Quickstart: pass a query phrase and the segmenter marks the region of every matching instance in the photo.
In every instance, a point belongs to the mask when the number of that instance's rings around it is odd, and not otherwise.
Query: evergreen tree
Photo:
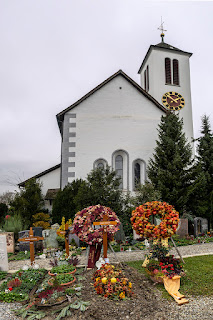
[[[15,212],[16,214],[20,214],[25,222],[26,222],[30,225],[32,224],[33,220],[32,216],[43,209],[44,203],[43,197],[41,191],[41,185],[40,183],[35,180],[37,179],[32,178],[26,182],[24,189],[19,192],[20,193],[17,192],[14,199],[11,203],[11,210]]]
[[[202,173],[203,179],[202,188],[196,198],[197,202],[197,210],[196,214],[203,217],[207,218],[209,222],[209,228],[213,221],[213,134],[211,131],[209,119],[205,114],[202,118],[202,122],[201,137],[197,139],[198,143],[197,148],[197,157],[198,163],[200,170],[201,175]]]
[[[116,176],[116,172],[112,170],[108,166],[105,169],[99,168],[93,170],[87,175],[86,185],[82,186],[79,190],[79,192],[75,200],[76,205],[80,210],[91,205],[95,205],[100,204],[109,207],[117,214],[122,210],[122,192],[119,188],[120,180],[121,179]]]
[[[65,217],[66,222],[70,217],[73,221],[73,219],[78,209],[76,205],[75,199],[78,193],[80,188],[82,188],[86,185],[85,181],[81,179],[77,179],[67,185],[66,185],[64,189],[59,191],[57,194],[56,198],[54,199],[52,213],[52,222],[55,223],[61,223],[62,217]]]
[[[193,191],[192,185],[193,183],[193,176],[195,168],[193,165],[192,156],[192,152],[190,144],[187,141],[183,132],[183,121],[178,116],[171,112],[166,115],[162,116],[160,124],[159,124],[157,145],[154,152],[153,157],[149,162],[148,167],[148,176],[155,187],[161,194],[162,201],[165,201],[174,206],[176,210],[182,214],[184,211],[188,209],[188,204],[190,195]]]

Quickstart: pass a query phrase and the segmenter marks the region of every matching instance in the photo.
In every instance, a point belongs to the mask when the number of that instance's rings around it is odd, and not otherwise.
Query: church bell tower
[[[164,42],[164,30],[161,23],[161,42],[156,45],[151,45],[144,59],[138,72],[140,75],[141,83],[141,87],[167,109],[171,110],[179,114],[179,116],[183,118],[184,125],[184,129],[188,142],[192,143],[193,133],[193,128],[192,109],[191,96],[190,73],[189,59],[193,54],[185,51],[184,51]]]

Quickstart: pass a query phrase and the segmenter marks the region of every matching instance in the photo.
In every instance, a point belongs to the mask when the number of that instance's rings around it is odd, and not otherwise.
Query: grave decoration
[[[7,248],[6,239],[6,235],[0,235],[0,270],[3,271],[8,271],[8,261]]]
[[[95,206],[91,206],[80,211],[76,214],[73,223],[73,232],[78,236],[81,241],[85,242],[90,245],[90,249],[88,263],[88,268],[93,268],[95,265],[95,263],[99,258],[103,241],[103,234],[104,234],[105,244],[107,239],[107,241],[112,241],[114,234],[119,230],[120,221],[115,213],[110,208],[99,205]],[[98,227],[99,228],[94,228],[94,222]],[[105,217],[109,221],[103,221]],[[106,245],[105,247],[105,256],[106,254]]]
[[[145,204],[141,205],[134,210],[133,210],[131,219],[132,227],[138,235],[139,235],[143,238],[159,238],[164,239],[172,236],[176,231],[178,226],[179,218],[179,214],[172,205],[165,202],[153,201],[151,202],[146,202]],[[154,225],[154,217],[161,220],[159,225]]]
[[[185,276],[184,267],[183,269],[183,264],[180,259],[174,258],[174,256],[169,254],[169,248],[159,242],[158,242],[151,245],[150,251],[149,258],[150,259],[146,265],[146,271],[150,276],[153,281],[159,283],[164,283],[164,287],[168,292],[175,300],[179,305],[184,304],[189,302],[179,291],[180,287],[180,280],[181,276]]]
[[[104,296],[104,297],[116,300],[124,300],[124,299],[132,297],[133,293],[132,290],[132,284],[125,276],[122,271],[114,266],[107,263],[103,265],[102,265],[99,270],[98,270],[94,273],[93,278],[94,287],[97,293],[98,294]]]
[[[70,232],[69,228],[69,224],[67,223],[66,222],[64,230],[61,230],[57,231],[57,235],[62,236],[64,236],[65,240],[65,250],[68,257],[69,255],[69,232]]]
[[[30,228],[29,235],[30,236],[26,238],[22,238],[18,239],[18,241],[22,241],[26,242],[29,241],[30,245],[30,255],[31,265],[35,264],[34,263],[34,243],[35,241],[44,240],[44,238],[42,237],[37,237],[33,235],[33,230],[31,226]]]

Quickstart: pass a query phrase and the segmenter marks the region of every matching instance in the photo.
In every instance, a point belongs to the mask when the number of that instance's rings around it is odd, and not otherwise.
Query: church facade
[[[139,85],[121,70],[114,74],[73,104],[56,115],[61,136],[61,163],[57,166],[35,176],[43,183],[43,194],[45,195],[53,189],[63,188],[77,178],[85,179],[88,174],[93,168],[111,166],[121,179],[120,188],[125,191],[134,191],[136,183],[143,183],[147,179],[146,172],[147,164],[153,153],[158,135],[157,129],[162,115],[166,114],[170,110],[177,112],[184,122],[184,130],[189,143],[193,137],[192,105],[191,98],[189,58],[193,55],[165,43],[162,35],[162,42],[156,45],[151,45],[144,59],[138,72],[141,80]]]

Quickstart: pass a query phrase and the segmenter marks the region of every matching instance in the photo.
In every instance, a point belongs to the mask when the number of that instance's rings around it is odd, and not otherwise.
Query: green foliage
[[[46,229],[50,228],[50,215],[46,213],[40,212],[41,213],[36,213],[36,214],[32,216],[34,224],[33,222],[33,225],[35,227],[43,227],[41,228]]]
[[[122,208],[121,199],[122,191],[118,188],[120,183],[120,179],[116,176],[116,172],[108,167],[104,169],[98,168],[93,170],[88,174],[86,183],[85,187],[80,189],[78,194],[76,200],[79,210],[92,205],[100,204],[104,206],[110,207],[115,213],[119,214]]]
[[[4,291],[0,292],[0,301],[8,302],[9,303],[17,301],[23,301],[27,299],[28,297],[28,295],[24,293],[10,292],[2,292]]]
[[[72,274],[58,274],[56,277],[56,279],[60,285],[61,284],[68,283],[74,280],[74,278]]]
[[[30,253],[31,252],[27,251],[26,255],[24,251],[19,251],[16,255],[14,254],[8,255],[8,261],[21,260],[25,260],[30,258]]]
[[[14,235],[16,241],[18,238],[18,232],[22,231],[23,230],[27,229],[27,225],[23,220],[22,216],[18,213],[13,216],[10,216],[10,218],[4,220],[4,224],[1,225],[1,229],[7,232],[14,232]]]
[[[71,309],[78,309],[83,312],[84,311],[86,310],[90,303],[91,302],[87,302],[79,300],[74,303],[68,305],[63,308],[52,312],[53,314],[56,313],[60,312],[56,318],[55,319],[55,320],[59,320],[66,317],[71,316]]]
[[[106,169],[102,169],[98,168],[92,171],[88,175],[86,181],[82,180],[76,180],[66,186],[63,191],[59,191],[53,204],[52,216],[53,218],[53,223],[58,222],[59,224],[63,216],[64,216],[67,221],[70,217],[73,221],[73,219],[76,213],[80,210],[89,206],[99,204],[110,207],[115,213],[119,214],[122,210],[122,191],[118,189],[119,183],[120,178],[117,178],[115,171],[112,171],[108,166]]]
[[[44,318],[46,315],[46,313],[39,310],[36,310],[32,308],[31,309],[27,309],[28,307],[28,305],[26,305],[22,308],[17,310],[12,310],[16,313],[15,314],[22,317],[22,319],[31,320],[32,320],[39,319],[37,320]]]
[[[142,185],[138,185],[138,186],[135,192],[134,203],[136,207],[143,204],[147,202],[156,201],[161,201],[161,196],[160,192],[156,189],[152,183],[148,181],[144,181],[146,182]]]
[[[183,121],[176,115],[172,113],[168,113],[166,116],[162,116],[160,125],[159,124],[157,145],[152,159],[150,159],[148,166],[148,175],[155,188],[160,192],[162,200],[167,202],[175,207],[176,210],[182,213],[188,208],[189,197],[194,191],[196,184],[193,185],[194,181],[195,168],[192,159],[192,152],[190,144],[187,141],[183,132]]]
[[[6,278],[8,274],[7,273],[6,271],[0,271],[0,280],[2,280]]]
[[[51,273],[60,273],[58,274],[65,273],[69,273],[75,270],[75,267],[71,265],[64,265],[66,264],[62,265],[56,266],[51,269]]]
[[[70,184],[66,185],[64,189],[59,191],[53,203],[52,216],[52,222],[54,223],[58,223],[60,224],[63,217],[65,217],[66,222],[70,217],[73,221],[75,214],[78,210],[77,208],[75,199],[79,191],[79,189],[84,187],[85,185],[85,181],[80,179],[76,179]]]
[[[17,192],[14,199],[11,203],[11,205],[14,211],[22,216],[23,218],[29,225],[32,224],[33,220],[32,216],[34,215],[41,210],[44,204],[44,201],[41,192],[41,184],[38,182],[34,178],[27,181],[23,190],[22,189],[19,193]]]
[[[201,183],[200,187],[199,192],[197,192],[195,197],[193,201],[194,205],[194,209],[197,216],[201,216],[207,218],[211,224],[213,221],[213,134],[211,130],[210,125],[209,119],[205,114],[202,118],[202,124],[201,137],[197,139],[198,143],[197,148],[197,159],[198,163],[199,175],[201,178]]]
[[[8,213],[8,206],[4,203],[0,203],[0,222],[2,222],[2,221]]]

